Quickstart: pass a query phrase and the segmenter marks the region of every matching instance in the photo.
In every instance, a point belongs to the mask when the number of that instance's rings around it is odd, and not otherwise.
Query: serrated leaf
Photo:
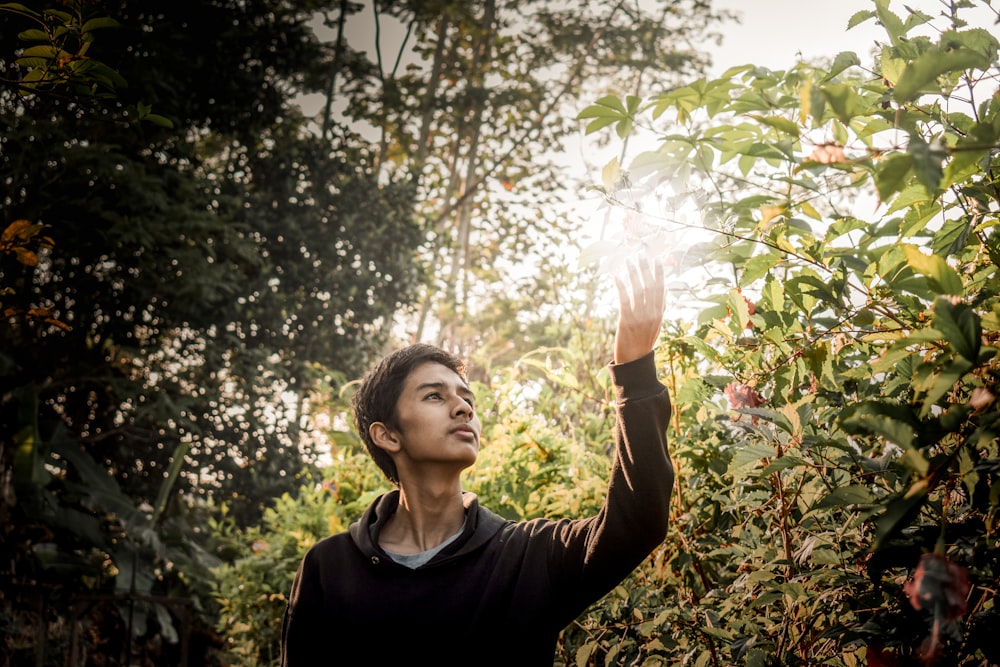
[[[874,18],[876,15],[874,11],[868,10],[861,10],[863,11],[858,11],[853,14],[848,21],[847,28],[849,30],[864,22]]]
[[[856,117],[866,112],[867,105],[863,98],[858,94],[851,84],[831,84],[822,87],[821,91],[825,99],[841,122],[847,125]]]
[[[885,29],[893,45],[897,45],[902,37],[905,35],[905,26],[901,19],[889,9],[889,0],[875,0],[876,9],[875,12],[879,22]]]
[[[825,76],[822,80],[827,81],[832,79],[844,71],[852,67],[861,65],[861,61],[855,52],[847,51],[838,53]]]

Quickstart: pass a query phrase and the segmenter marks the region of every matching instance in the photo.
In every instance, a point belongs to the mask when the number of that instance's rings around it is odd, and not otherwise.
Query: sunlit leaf
[[[890,200],[894,194],[898,193],[904,186],[913,169],[913,157],[908,154],[897,153],[882,159],[876,163],[875,184],[881,201],[886,202]]]
[[[943,74],[974,69],[986,70],[990,65],[990,59],[974,50],[963,48],[944,50],[934,47],[908,64],[892,91],[893,98],[901,102],[909,102],[926,93],[939,91],[936,82],[937,78]]]
[[[964,289],[963,282],[955,270],[940,256],[933,254],[926,254],[915,246],[907,244],[903,246],[908,265],[918,273],[927,277],[931,288],[938,294],[961,294]]]
[[[850,84],[829,84],[822,87],[821,91],[825,99],[841,122],[847,125],[857,116],[866,112],[868,106],[864,99],[857,93],[854,86]]]
[[[774,128],[790,136],[798,137],[800,133],[799,125],[795,122],[786,118],[779,116],[766,116],[755,114],[747,114],[752,118],[764,124]]]
[[[913,158],[913,169],[919,181],[929,192],[934,193],[939,189],[944,171],[943,163],[948,154],[943,146],[936,144],[929,144],[916,134],[911,134],[907,151]]]

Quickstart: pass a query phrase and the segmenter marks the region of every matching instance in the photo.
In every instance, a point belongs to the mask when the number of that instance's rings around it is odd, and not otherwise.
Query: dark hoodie
[[[621,581],[662,541],[666,533],[673,472],[665,445],[671,404],[664,386],[658,381],[652,353],[630,363],[609,366],[617,397],[616,449],[607,497],[598,515],[584,519],[508,521],[479,505],[474,494],[465,494],[467,520],[462,534],[426,564],[413,570],[394,562],[378,544],[379,532],[398,507],[398,490],[379,497],[348,531],[322,539],[307,552],[296,574],[284,620],[282,638],[282,667],[295,667],[342,664],[385,665],[551,665],[560,631]]]

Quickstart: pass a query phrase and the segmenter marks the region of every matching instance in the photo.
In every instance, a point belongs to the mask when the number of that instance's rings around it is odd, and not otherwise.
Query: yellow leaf
[[[621,167],[618,158],[616,157],[605,165],[602,171],[602,183],[607,193],[615,190],[621,176]]]
[[[799,95],[800,110],[799,113],[799,124],[804,127],[807,127],[807,123],[811,110],[812,79],[806,81],[800,86]]]
[[[773,219],[781,215],[785,212],[785,207],[780,205],[778,206],[764,206],[759,209],[762,216],[760,223],[762,227],[766,226]]]
[[[19,262],[25,266],[34,267],[38,265],[39,261],[37,255],[32,251],[19,247],[15,247],[13,250]]]
[[[0,237],[0,242],[5,244],[13,242],[15,238],[20,238],[23,240],[29,240],[32,234],[31,230],[32,224],[28,220],[20,219],[14,221],[5,229]]]

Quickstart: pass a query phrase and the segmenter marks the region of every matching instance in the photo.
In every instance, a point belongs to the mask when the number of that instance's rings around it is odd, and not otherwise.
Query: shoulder
[[[306,560],[324,560],[330,556],[357,549],[349,533],[345,531],[328,536],[321,539],[308,548],[305,555]]]

